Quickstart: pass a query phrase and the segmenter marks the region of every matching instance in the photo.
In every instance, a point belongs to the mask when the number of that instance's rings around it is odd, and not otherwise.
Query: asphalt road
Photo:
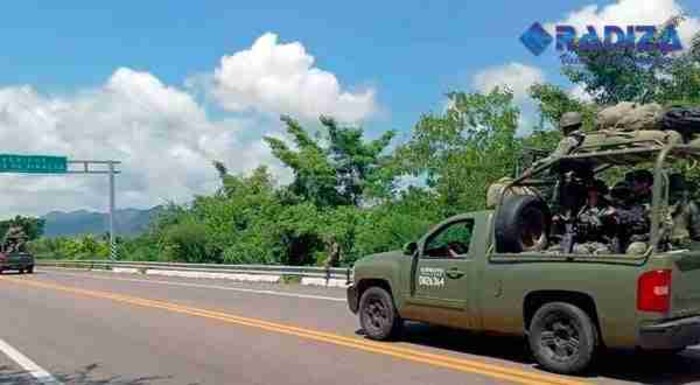
[[[0,384],[333,384],[399,384],[403,385],[512,383],[531,384],[628,383],[700,383],[700,350],[691,349],[672,360],[662,361],[626,352],[606,353],[594,370],[582,377],[560,377],[540,370],[530,359],[522,339],[477,336],[462,332],[416,324],[409,325],[402,342],[373,343],[362,336],[356,318],[347,309],[342,289],[305,287],[296,285],[251,284],[204,279],[155,278],[133,275],[42,269],[33,275],[3,274],[0,279]]]

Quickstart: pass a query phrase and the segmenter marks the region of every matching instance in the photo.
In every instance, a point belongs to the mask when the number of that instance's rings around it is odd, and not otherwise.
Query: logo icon
[[[553,38],[542,26],[539,22],[535,22],[520,36],[520,40],[534,55],[538,56],[553,42]]]
[[[683,49],[678,33],[674,25],[665,26],[661,31],[654,25],[630,25],[626,26],[608,25],[603,26],[602,33],[593,26],[587,25],[583,34],[579,34],[575,27],[570,25],[555,25],[556,36],[552,36],[539,22],[535,22],[520,36],[520,40],[529,51],[537,56],[541,55],[555,39],[556,41],[556,51],[564,54],[576,52],[633,50],[637,52],[658,52],[663,55]]]

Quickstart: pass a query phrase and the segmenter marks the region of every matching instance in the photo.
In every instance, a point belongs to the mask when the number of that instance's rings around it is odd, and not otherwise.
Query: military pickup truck
[[[0,245],[0,273],[9,270],[15,270],[22,274],[26,272],[32,274],[34,270],[34,257],[27,249],[26,243],[28,238],[21,226],[11,226],[6,232]]]
[[[542,165],[514,179],[511,186],[546,186],[559,169],[584,165],[600,176],[616,168],[627,169],[646,165],[654,174],[648,248],[642,253],[580,254],[546,251],[545,244],[550,243],[551,209],[547,196],[509,194],[505,188],[496,209],[463,214],[447,219],[401,250],[366,256],[354,263],[352,281],[347,290],[347,300],[350,310],[357,315],[367,337],[376,340],[387,340],[398,336],[405,319],[474,331],[525,336],[535,360],[546,369],[560,373],[577,373],[587,368],[601,348],[632,348],[672,354],[700,341],[700,246],[674,247],[665,242],[663,212],[668,203],[668,167],[689,167],[700,158],[700,145],[651,138],[647,143],[629,143],[621,139],[593,149],[584,149]]]
[[[32,274],[34,271],[34,257],[31,253],[25,252],[14,252],[8,253],[0,252],[0,274],[8,270],[17,270],[20,274],[27,273]]]

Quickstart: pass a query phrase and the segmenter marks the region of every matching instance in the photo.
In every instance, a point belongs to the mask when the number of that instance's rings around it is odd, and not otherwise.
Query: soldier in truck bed
[[[636,203],[644,205],[649,205],[651,202],[651,191],[654,179],[653,175],[650,171],[642,169],[629,172],[625,176],[625,180],[630,186],[631,192],[635,199]]]
[[[559,122],[559,128],[563,136],[554,151],[546,157],[537,161],[533,166],[533,168],[556,158],[570,154],[571,152],[582,144],[585,138],[585,134],[582,130],[582,116],[580,112],[567,112],[562,115]]]
[[[649,236],[650,226],[649,213],[648,206],[642,203],[645,198],[640,198],[635,195],[633,187],[626,179],[615,184],[611,190],[611,199],[615,212],[615,217],[618,224],[618,235],[620,247],[618,252],[630,254],[638,254],[643,253],[646,249]]]
[[[20,226],[12,225],[14,226],[10,226],[5,235],[3,241],[3,248],[7,253],[16,252],[20,252],[24,251],[25,245],[28,238],[24,231],[24,229]]]
[[[669,203],[668,218],[667,222],[669,226],[668,233],[668,239],[673,247],[680,248],[688,248],[692,242],[700,241],[700,209],[696,203],[690,199],[687,184],[682,174],[675,173],[669,176]]]
[[[609,254],[615,252],[618,248],[618,241],[616,235],[616,225],[614,217],[614,209],[611,205],[606,197],[608,191],[608,187],[602,180],[594,179],[587,185],[587,197],[586,204],[581,208],[576,217],[577,229],[576,240],[572,252],[576,254]]]

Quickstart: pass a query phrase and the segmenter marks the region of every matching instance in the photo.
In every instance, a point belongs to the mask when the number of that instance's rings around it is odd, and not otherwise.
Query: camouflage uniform
[[[618,225],[618,234],[620,245],[619,252],[623,252],[629,254],[641,254],[646,251],[650,228],[649,211],[651,206],[647,202],[649,198],[643,194],[635,196],[631,187],[630,176],[624,181],[618,182],[612,189],[611,195]]]
[[[641,169],[630,172],[625,175],[625,181],[630,184],[631,193],[634,199],[634,204],[643,205],[651,205],[651,187],[653,184],[654,177],[652,173],[646,170]]]
[[[5,235],[3,240],[3,244],[6,252],[17,252],[22,251],[26,242],[28,238],[25,233],[21,226],[10,226]]]
[[[592,184],[588,186],[589,190],[589,201],[579,212],[576,218],[577,227],[576,242],[573,248],[573,252],[577,254],[608,254],[613,252],[617,247],[617,238],[615,235],[614,222],[612,218],[614,211],[607,201],[604,197],[607,192],[607,187],[604,182],[595,179]],[[590,197],[590,192],[596,192],[596,200],[592,201]]]
[[[581,130],[582,124],[582,117],[580,113],[576,112],[567,112],[562,115],[559,123],[559,127],[564,137],[560,141],[554,151],[547,157],[536,163],[541,164],[559,157],[567,155],[582,144],[585,138],[585,133]]]
[[[689,199],[687,189],[684,178],[679,174],[670,175],[669,183],[670,197],[669,207],[666,213],[667,236],[672,246],[683,248],[688,248],[691,242],[700,240],[700,209],[696,203]]]

